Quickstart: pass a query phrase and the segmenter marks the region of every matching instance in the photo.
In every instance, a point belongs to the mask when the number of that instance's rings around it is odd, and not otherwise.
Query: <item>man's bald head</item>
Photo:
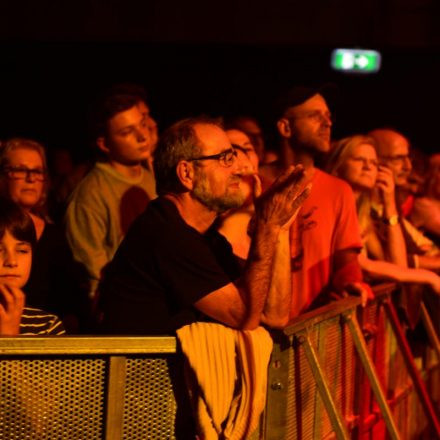
[[[381,162],[393,171],[394,178],[396,186],[403,186],[407,184],[407,179],[412,168],[411,162],[409,156],[410,145],[408,139],[396,131],[391,129],[376,129],[367,134],[372,137],[373,137],[376,142],[376,147],[377,153]]]
[[[393,156],[396,147],[406,146],[409,152],[409,143],[407,139],[401,134],[394,130],[390,129],[376,129],[371,131],[368,135],[372,137],[376,140],[377,148],[377,152],[379,156]]]

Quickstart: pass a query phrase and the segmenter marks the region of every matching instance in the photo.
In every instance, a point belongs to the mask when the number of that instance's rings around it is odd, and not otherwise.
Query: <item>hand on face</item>
[[[301,206],[310,193],[311,183],[307,182],[302,165],[299,165],[295,167],[291,166],[283,173],[278,178],[265,193],[260,196],[256,202],[257,218],[267,224],[271,224],[282,229],[288,229],[295,219],[298,212]]]
[[[395,186],[393,174],[392,170],[387,167],[383,165],[379,165],[378,170],[376,181],[376,186],[379,190],[379,193],[384,203],[388,203],[393,202],[394,204],[395,192]]]
[[[25,295],[21,289],[7,284],[0,284],[0,335],[14,336],[19,334],[19,328],[25,302]]]

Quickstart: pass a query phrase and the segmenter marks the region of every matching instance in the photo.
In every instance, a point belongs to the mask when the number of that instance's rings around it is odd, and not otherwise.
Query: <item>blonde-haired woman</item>
[[[355,135],[341,140],[335,143],[327,165],[328,172],[345,180],[350,184],[355,195],[364,248],[359,257],[359,261],[362,268],[370,276],[376,278],[386,278],[402,282],[418,282],[430,284],[436,292],[440,294],[440,277],[433,272],[420,269],[411,269],[407,267],[406,249],[395,200],[393,176],[391,171],[387,168],[378,164],[374,139],[361,135]]]

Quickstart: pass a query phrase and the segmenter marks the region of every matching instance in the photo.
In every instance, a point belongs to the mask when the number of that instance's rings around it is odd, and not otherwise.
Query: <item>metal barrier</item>
[[[174,439],[174,422],[176,406],[169,370],[176,351],[176,340],[171,337],[150,337],[146,338],[126,337],[97,338],[93,337],[23,337],[17,338],[5,337],[0,339],[0,438],[9,440],[16,439],[117,440]]]
[[[276,342],[269,369],[268,398],[263,427],[263,438],[267,440],[292,439],[314,439],[339,438],[379,439],[386,438],[399,439],[440,438],[438,415],[434,408],[433,399],[439,404],[440,372],[440,355],[438,339],[426,310],[422,307],[422,318],[427,325],[432,347],[426,344],[417,366],[412,355],[391,301],[391,295],[396,289],[395,284],[386,284],[374,289],[377,298],[364,309],[360,308],[360,299],[350,297],[298,317],[283,332],[276,335]],[[427,392],[426,382],[430,384],[430,393]]]
[[[412,439],[427,435],[431,438],[440,438],[438,420],[434,405],[440,403],[440,344],[426,309],[422,309],[422,314],[433,348],[425,346],[422,355],[414,361],[390,300],[396,285],[391,284],[375,289],[377,300],[362,309],[357,298],[350,297],[297,318],[282,332],[273,332],[275,343],[268,374],[268,397],[260,428],[253,438],[263,440],[348,438],[371,439],[390,438]],[[175,421],[177,410],[175,385],[169,371],[177,366],[176,341],[171,337],[0,337],[0,439],[35,439],[104,440],[175,439]],[[177,375],[184,380],[180,370]]]

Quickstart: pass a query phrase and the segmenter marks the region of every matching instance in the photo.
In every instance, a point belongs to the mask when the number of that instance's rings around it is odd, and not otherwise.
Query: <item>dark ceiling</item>
[[[51,147],[66,146],[75,151],[87,151],[85,114],[89,102],[101,90],[114,82],[131,81],[145,85],[149,93],[151,106],[162,128],[179,117],[202,112],[217,115],[232,113],[251,113],[260,118],[268,132],[272,126],[269,117],[270,104],[279,91],[293,83],[334,81],[339,85],[341,93],[335,137],[364,131],[379,125],[393,125],[410,136],[414,144],[428,151],[439,149],[432,132],[438,124],[436,108],[440,98],[440,49],[439,2],[434,0],[376,0],[266,1],[262,3],[247,1],[188,1],[144,0],[95,0],[71,2],[36,0],[19,2],[3,1],[0,5],[0,121],[0,138],[15,135],[36,137]],[[330,51],[337,46],[381,49],[383,56],[383,68],[379,74],[372,76],[349,76],[336,73],[329,68]]]

